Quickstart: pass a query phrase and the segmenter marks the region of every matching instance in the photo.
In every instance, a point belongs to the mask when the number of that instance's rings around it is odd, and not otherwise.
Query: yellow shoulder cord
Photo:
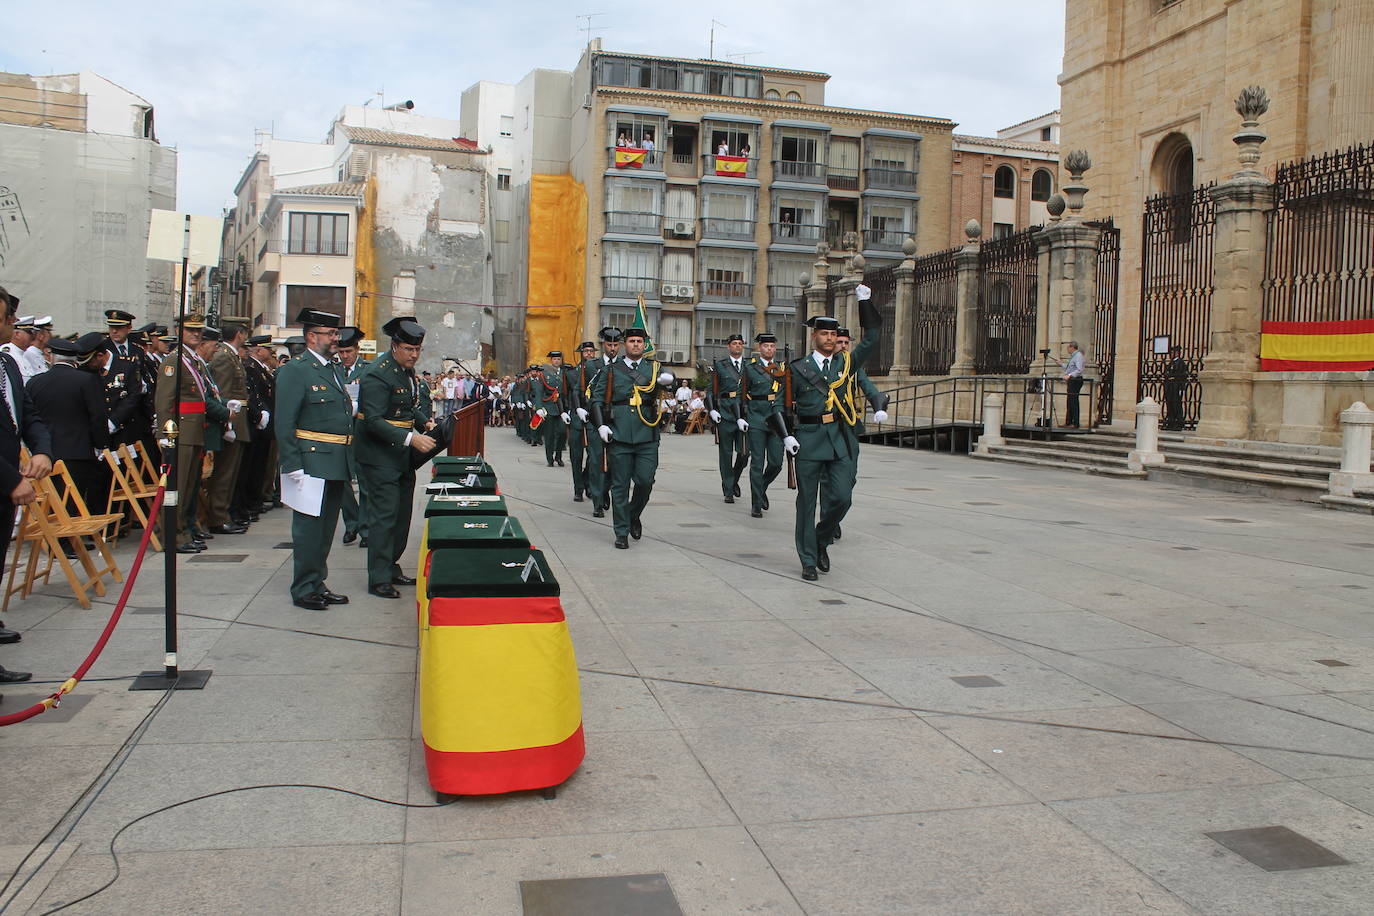
[[[826,406],[827,411],[833,409],[838,412],[843,420],[850,425],[854,425],[857,419],[850,380],[850,354],[847,350],[844,354],[843,368],[837,380],[830,384]],[[837,396],[837,392],[843,387],[842,397]]]
[[[631,379],[632,391],[630,398],[630,404],[635,410],[637,416],[642,423],[647,426],[658,426],[665,420],[665,415],[660,411],[653,421],[646,420],[642,412],[643,404],[643,395],[650,394],[653,401],[652,394],[657,386],[660,364],[656,361],[651,361],[651,378],[648,384],[644,386],[636,385],[633,375]]]

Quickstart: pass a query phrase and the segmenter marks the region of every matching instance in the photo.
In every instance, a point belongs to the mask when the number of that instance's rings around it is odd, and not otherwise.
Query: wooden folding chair
[[[702,432],[706,425],[707,414],[705,410],[699,408],[693,410],[684,429],[684,434],[693,434]]]
[[[111,485],[107,499],[106,513],[122,517],[124,508],[128,507],[144,530],[154,525],[147,514],[157,493],[157,481],[149,483],[144,477],[142,460],[126,445],[120,445],[117,450],[105,449],[102,455],[112,474]],[[151,546],[158,551],[162,549],[155,530],[150,539]]]
[[[138,439],[132,447],[126,445],[122,447],[130,450],[137,457],[139,464],[139,472],[145,484],[156,486],[161,477],[160,466],[160,456],[151,456],[143,441]]]
[[[93,590],[98,597],[106,594],[102,578],[108,573],[116,583],[124,581],[104,536],[104,531],[112,523],[121,519],[119,515],[90,515],[64,463],[58,460],[49,477],[34,483],[40,496],[27,515],[31,515],[50,557],[58,563],[82,606],[88,609],[92,606],[88,592]],[[65,554],[64,540],[69,544],[86,575],[82,580]],[[92,540],[105,565],[98,569],[84,543],[84,537]],[[55,481],[61,482],[62,488],[60,492]]]
[[[36,509],[43,508],[36,503],[30,506],[15,509],[7,507],[0,511],[15,511],[19,513],[15,523],[13,541],[13,554],[3,601],[0,610],[8,610],[10,599],[17,593],[26,600],[37,583],[47,584],[54,561],[51,554],[46,551],[40,528],[33,516]],[[40,554],[47,558],[41,571],[38,569]],[[24,566],[23,578],[19,580],[19,568],[22,562]],[[23,560],[23,551],[27,547],[29,552],[27,561]]]

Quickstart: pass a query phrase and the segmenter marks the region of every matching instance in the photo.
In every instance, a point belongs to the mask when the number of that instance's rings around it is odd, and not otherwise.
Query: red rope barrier
[[[74,673],[56,692],[24,710],[0,716],[0,727],[8,726],[31,718],[60,704],[61,697],[72,691],[93,665],[105,647],[122,615],[135,583],[149,544],[153,528],[151,524],[144,531],[139,547],[119,598],[112,614],[96,643],[86,658]],[[148,515],[150,523],[157,518],[163,501],[164,487],[159,486]],[[164,549],[171,549],[171,545],[164,545]]]

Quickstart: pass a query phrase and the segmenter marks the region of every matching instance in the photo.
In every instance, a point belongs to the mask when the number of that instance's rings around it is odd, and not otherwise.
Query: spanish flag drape
[[[1345,321],[1301,322],[1266,321],[1261,326],[1261,369],[1268,371],[1363,371],[1374,368],[1374,319]]]
[[[647,150],[643,149],[627,147],[617,147],[615,153],[615,168],[632,168],[639,169],[643,167],[647,154]]]
[[[744,177],[747,175],[748,157],[716,155],[715,160],[715,172],[717,176],[736,177]]]

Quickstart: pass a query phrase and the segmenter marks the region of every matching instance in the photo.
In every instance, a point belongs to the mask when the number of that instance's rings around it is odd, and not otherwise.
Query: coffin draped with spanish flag
[[[541,552],[530,546],[518,521],[502,514],[429,517],[421,546],[418,603],[420,638],[420,714],[428,777],[435,792],[454,795],[483,795],[552,787],[563,783],[579,766],[585,753],[575,655],[561,606],[559,585]]]
[[[1374,368],[1374,320],[1361,320],[1304,322],[1264,321],[1261,327],[1261,369],[1267,371],[1363,371]]]

